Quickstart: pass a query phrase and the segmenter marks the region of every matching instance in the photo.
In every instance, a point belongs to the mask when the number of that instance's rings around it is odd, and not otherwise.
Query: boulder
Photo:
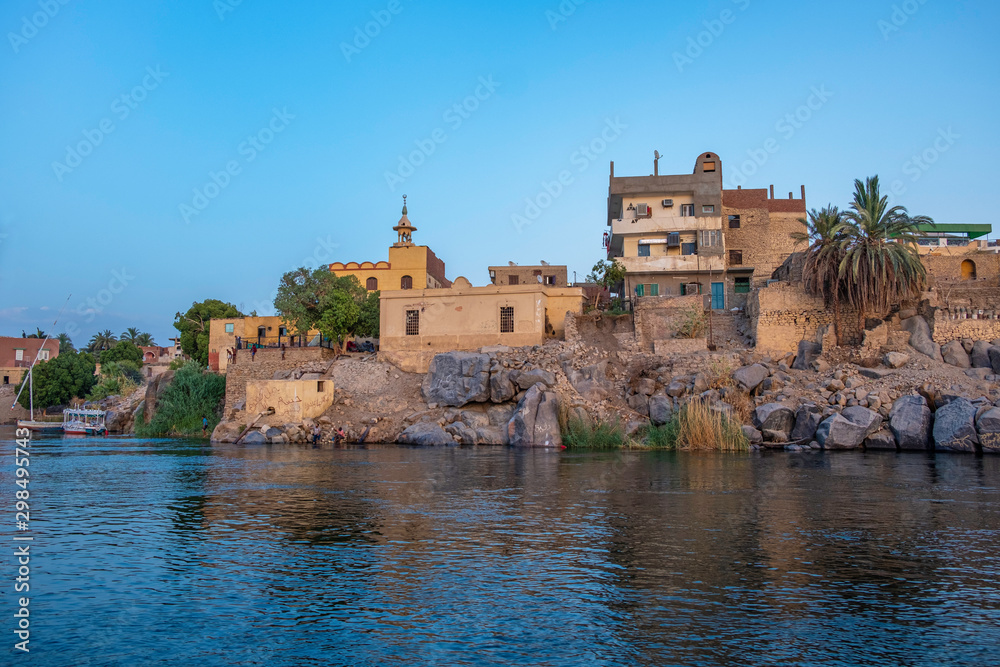
[[[733,372],[733,377],[744,391],[752,392],[762,383],[765,378],[769,376],[769,372],[767,368],[759,363],[754,365],[742,367]]]
[[[593,402],[600,401],[608,397],[610,393],[607,381],[607,361],[600,362],[583,368],[578,371],[573,370],[567,363],[564,367],[567,377],[574,388],[584,399]]]
[[[889,352],[884,355],[883,361],[884,365],[894,369],[899,368],[909,362],[910,358],[907,354],[899,352]]]
[[[895,401],[889,414],[889,425],[900,449],[905,450],[925,450],[929,448],[932,414],[924,396],[909,395],[901,397]]]
[[[940,350],[940,346],[931,339],[929,326],[926,320],[921,316],[919,315],[902,320],[900,324],[903,330],[907,331],[911,333],[909,344],[912,348],[937,361],[943,362],[943,358]]]
[[[819,426],[816,433],[816,439],[824,449],[851,449],[859,447],[867,436],[865,426],[851,421],[839,414],[834,414],[822,422]]]
[[[859,406],[845,408],[840,415],[846,419],[865,428],[865,438],[878,431],[882,424],[882,417],[876,412],[867,408]]]
[[[398,441],[403,444],[427,446],[455,445],[455,441],[453,437],[442,429],[439,425],[433,422],[419,422],[406,428],[398,437]]]
[[[153,378],[149,382],[146,388],[144,399],[145,407],[143,415],[144,423],[148,424],[152,420],[156,413],[158,401],[175,375],[175,371],[168,370]]]
[[[650,396],[654,394],[656,389],[656,384],[654,380],[647,378],[641,378],[637,381],[635,390],[637,394],[640,394],[646,396]]]
[[[974,452],[979,442],[976,428],[975,419],[977,408],[967,399],[958,397],[938,408],[935,412],[934,423],[932,432],[935,449],[947,451],[961,451]]]
[[[801,340],[798,345],[795,359],[791,367],[797,370],[812,370],[812,363],[819,358],[822,352],[822,345],[813,341],[807,340]]]
[[[508,445],[508,440],[505,429],[493,426],[485,426],[476,429],[476,437],[478,442],[483,445]]]
[[[512,400],[516,393],[516,388],[510,377],[510,371],[507,369],[502,369],[491,373],[489,379],[490,401],[494,403],[503,403]]]
[[[507,427],[509,444],[518,447],[560,447],[562,443],[558,417],[558,400],[555,392],[546,391],[544,386],[540,383],[531,387],[519,402]]]
[[[677,381],[673,381],[667,386],[666,391],[667,394],[672,397],[681,397],[687,392],[687,388],[686,384]]]
[[[631,409],[645,416],[648,416],[648,406],[649,398],[643,394],[634,394],[628,398],[627,403]]]
[[[244,428],[243,425],[237,422],[220,422],[213,431],[211,438],[211,442],[216,443],[230,443],[234,442]]]
[[[467,352],[450,352],[435,355],[431,362],[422,387],[425,400],[430,404],[446,406],[460,407],[472,402],[486,402],[490,400],[491,394],[489,369],[491,364],[490,357],[484,354]]]
[[[763,442],[763,437],[762,433],[753,427],[745,424],[742,428],[743,433],[751,445],[757,445]]]
[[[264,436],[270,439],[283,434],[283,432],[281,429],[274,427],[270,427],[263,430]]]
[[[815,409],[808,406],[802,406],[796,411],[794,426],[788,438],[792,441],[811,441],[814,437],[818,427],[822,420],[821,416]]]
[[[1000,346],[991,346],[988,350],[988,355],[990,362],[990,366],[992,369],[994,374],[1000,374]]]
[[[252,430],[246,434],[240,442],[247,445],[261,445],[267,443],[267,438],[258,430]]]
[[[897,443],[891,431],[883,428],[865,439],[863,444],[866,449],[879,450],[886,450],[897,451]]]
[[[792,431],[796,421],[794,412],[786,405],[779,403],[770,403],[757,407],[754,411],[752,415],[754,426],[761,431],[772,431],[781,432],[787,435]]]
[[[992,407],[980,413],[976,421],[976,424],[979,440],[983,453],[1000,453],[1000,408]]]
[[[970,368],[965,371],[965,375],[978,380],[986,380],[986,378],[993,375],[992,369],[988,368]]]
[[[474,445],[478,443],[477,432],[461,421],[459,421],[447,425],[444,429],[448,434],[459,438],[460,445]]]
[[[704,373],[700,373],[695,376],[693,381],[692,392],[696,394],[700,394],[710,388],[710,384],[708,379]]]
[[[526,390],[539,382],[549,387],[556,385],[556,379],[554,374],[545,370],[538,368],[520,372],[516,378],[516,383],[519,388]]]
[[[971,363],[973,368],[986,368],[993,369],[988,352],[991,344],[985,341],[974,341],[973,348],[971,354]]]
[[[673,403],[670,397],[662,395],[651,396],[648,403],[648,412],[651,422],[655,425],[659,426],[665,424],[670,421],[673,415]]]
[[[951,341],[941,347],[941,352],[944,362],[960,368],[971,368],[971,360],[960,341]]]

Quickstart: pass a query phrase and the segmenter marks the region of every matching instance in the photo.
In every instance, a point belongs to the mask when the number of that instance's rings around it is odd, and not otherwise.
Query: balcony
[[[619,262],[624,265],[628,273],[667,272],[685,273],[702,272],[722,272],[724,268],[724,259],[720,256],[676,255],[662,256],[646,257],[627,257],[619,258]]]
[[[612,235],[639,234],[664,234],[670,232],[685,232],[705,230],[722,230],[722,216],[705,217],[683,216],[660,216],[649,218],[642,218],[633,222],[632,218],[626,217],[620,221],[616,219],[612,223]]]

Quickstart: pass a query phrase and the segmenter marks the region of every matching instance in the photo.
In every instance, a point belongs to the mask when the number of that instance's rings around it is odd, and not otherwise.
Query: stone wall
[[[691,317],[692,313],[704,314],[704,297],[696,294],[685,296],[645,297],[636,299],[635,314],[635,325],[636,337],[640,350],[650,352],[656,351],[656,341],[668,341],[676,339],[677,332]],[[704,334],[697,339],[701,341],[699,349],[704,349],[706,344]]]
[[[833,311],[825,307],[822,299],[807,294],[800,284],[775,283],[770,286],[755,290],[748,302],[747,313],[751,323],[751,334],[758,350],[771,353],[783,353],[796,351],[799,341],[805,339],[814,340],[820,327],[833,323]],[[842,343],[850,345],[860,344],[861,340],[856,313],[843,306],[840,321]]]
[[[966,309],[962,306],[951,309],[940,308],[935,311],[932,324],[932,337],[935,342],[941,344],[966,338],[977,340],[991,341],[1000,338],[1000,311],[996,310],[985,311],[981,316],[979,310]]]
[[[963,279],[962,266],[963,261],[971,261],[975,268],[975,280],[965,281],[974,285],[978,283],[996,287],[1000,278],[1000,254],[991,252],[985,252],[969,247],[946,247],[928,254],[922,254],[921,259],[931,279],[938,282],[959,281]]]
[[[248,381],[257,380],[272,380],[276,371],[292,369],[302,364],[314,361],[333,361],[336,356],[330,349],[318,347],[308,347],[304,348],[286,348],[285,359],[281,360],[281,349],[260,348],[252,362],[249,350],[238,350],[236,363],[229,365],[226,374],[226,411],[231,410],[236,403],[246,399],[246,386]]]

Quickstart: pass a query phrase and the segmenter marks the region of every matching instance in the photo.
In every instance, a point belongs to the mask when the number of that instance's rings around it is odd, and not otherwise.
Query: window
[[[419,335],[419,310],[407,310],[405,314],[405,334],[408,336],[414,336]]]
[[[378,282],[377,278],[373,277],[369,277],[366,281],[366,289],[369,291],[378,291]]]
[[[288,335],[286,326],[280,326],[279,329],[279,336],[286,336]]]
[[[715,209],[714,205],[703,205],[702,210],[703,213],[714,213]]]
[[[556,277],[555,275],[545,276],[545,284],[548,285],[552,286],[556,285]]]
[[[413,288],[413,280],[411,276],[406,275],[401,278],[401,289],[408,290]]]
[[[741,294],[750,292],[750,277],[736,277],[734,285],[734,293]]]
[[[317,381],[317,392],[322,393],[325,391],[325,381],[319,380],[321,381]]]
[[[722,238],[721,231],[717,230],[703,230],[698,232],[698,242],[700,247],[714,247],[721,246]]]
[[[3,376],[3,384],[6,385],[10,384],[9,377],[10,376]]]
[[[741,222],[740,215],[728,215],[729,227],[731,229],[737,229],[741,227]]]
[[[259,339],[262,338],[266,337],[266,327],[260,326],[262,327],[258,327],[258,331],[257,335]]]
[[[509,306],[504,306],[500,308],[500,333],[514,333],[514,308]]]
[[[694,204],[681,204],[681,217],[689,217],[694,216]]]
[[[681,243],[681,255],[696,255],[696,243]]]
[[[234,324],[232,323],[226,323],[225,326],[225,333],[233,333],[234,331]]]
[[[650,257],[650,244],[638,244],[638,257]]]
[[[16,349],[15,352],[15,360],[18,361],[23,361],[24,351],[23,349]]]
[[[707,161],[703,163],[703,172],[712,172],[716,171],[716,163],[713,161]]]
[[[742,251],[740,250],[729,250],[729,262],[730,266],[739,266],[743,264]]]
[[[508,278],[508,284],[511,285],[518,285],[519,283],[519,276],[515,275],[509,275]]]
[[[38,356],[39,361],[45,361],[49,359],[49,351],[46,349],[41,349]]]

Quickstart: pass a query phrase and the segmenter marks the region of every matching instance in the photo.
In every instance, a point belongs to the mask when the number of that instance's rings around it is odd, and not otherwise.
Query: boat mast
[[[45,346],[51,336],[51,331],[45,338],[39,347],[34,360],[29,368],[29,403],[32,422],[33,420],[33,376],[32,371],[35,365],[38,361]],[[71,293],[57,315],[56,319],[53,321],[52,330],[54,330],[72,295]],[[14,409],[22,392],[24,387],[23,382],[19,391],[18,391],[12,404],[12,409]]]
[[[34,422],[33,409],[33,368],[30,368],[28,373],[29,377],[29,410],[30,420]]]

